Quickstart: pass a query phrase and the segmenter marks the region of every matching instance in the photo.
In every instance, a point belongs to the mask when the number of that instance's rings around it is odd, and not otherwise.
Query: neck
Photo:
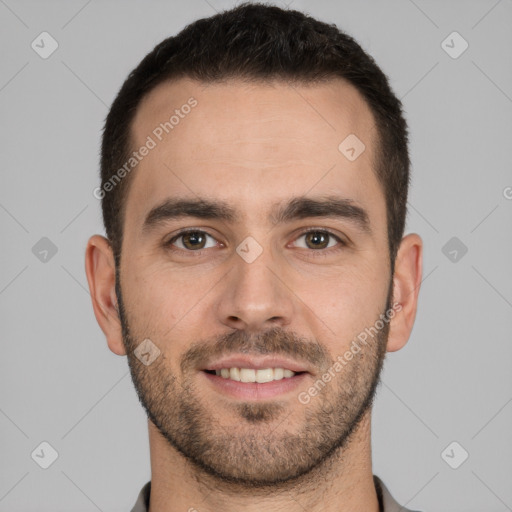
[[[191,463],[169,444],[152,423],[148,420],[152,476],[149,512],[175,512],[179,511],[200,512],[212,512],[220,510],[231,512],[242,510],[249,512],[261,511],[263,505],[266,511],[309,512],[379,512],[378,500],[373,480],[371,457],[371,437],[370,433],[371,409],[368,409],[358,426],[347,441],[345,446],[308,473],[293,481],[263,488],[251,488],[223,481],[205,472]]]

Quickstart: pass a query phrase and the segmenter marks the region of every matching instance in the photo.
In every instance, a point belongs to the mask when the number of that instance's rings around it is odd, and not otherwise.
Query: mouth
[[[312,373],[305,366],[294,361],[275,357],[253,357],[242,356],[227,358],[211,364],[207,368],[203,368],[201,372],[216,392],[239,399],[254,401],[276,397],[296,389],[303,380]]]
[[[288,379],[296,375],[299,375],[307,372],[303,371],[295,372],[287,368],[265,368],[261,369],[247,368],[232,367],[230,368],[223,368],[215,370],[204,370],[207,374],[220,376],[225,379],[229,379],[234,381],[246,383],[252,383],[256,382],[261,384],[274,381],[279,381],[284,379]]]

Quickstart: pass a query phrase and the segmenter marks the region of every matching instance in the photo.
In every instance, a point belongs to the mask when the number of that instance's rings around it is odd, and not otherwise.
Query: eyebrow
[[[365,209],[355,204],[353,200],[336,196],[328,196],[319,198],[295,197],[283,204],[274,204],[269,215],[269,222],[276,224],[285,223],[300,219],[317,217],[347,220],[352,223],[361,231],[367,234],[371,234],[369,216]],[[143,233],[148,233],[153,229],[169,220],[191,217],[212,220],[219,220],[231,223],[241,218],[241,213],[231,205],[223,201],[204,199],[190,199],[169,198],[152,208],[145,218],[142,229]]]

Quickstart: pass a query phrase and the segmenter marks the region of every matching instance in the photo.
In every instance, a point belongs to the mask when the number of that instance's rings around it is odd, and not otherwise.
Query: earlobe
[[[403,238],[400,245],[395,263],[395,270],[393,278],[393,302],[396,313],[390,323],[390,329],[387,346],[387,352],[394,352],[404,347],[408,340],[413,327],[416,314],[418,297],[422,276],[422,248],[423,244],[421,238],[416,234],[412,233]]]
[[[118,355],[126,355],[122,337],[122,330],[118,314],[117,298],[115,291],[115,264],[111,245],[105,237],[98,235],[93,235],[88,241],[85,256],[85,268],[94,312],[97,322],[107,338],[107,342],[111,351]]]

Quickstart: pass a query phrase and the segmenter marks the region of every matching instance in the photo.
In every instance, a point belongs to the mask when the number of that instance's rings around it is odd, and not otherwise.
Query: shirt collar
[[[381,512],[415,512],[404,508],[398,504],[380,478],[374,475],[373,477],[381,509]],[[149,506],[151,486],[151,481],[148,481],[143,487],[140,492],[136,502],[131,512],[148,512]]]

